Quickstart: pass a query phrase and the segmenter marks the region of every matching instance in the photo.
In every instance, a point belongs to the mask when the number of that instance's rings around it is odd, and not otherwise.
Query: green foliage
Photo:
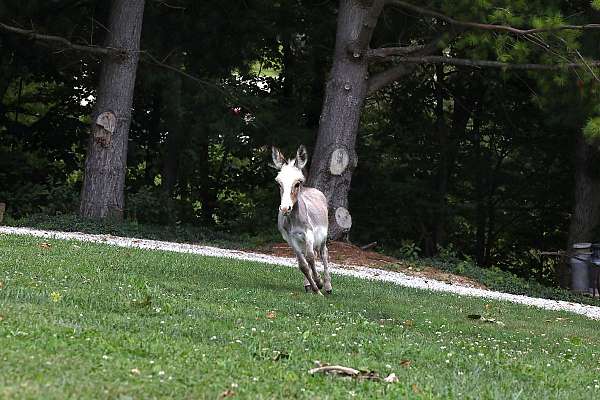
[[[136,221],[129,220],[118,222],[104,220],[100,221],[82,218],[74,214],[67,214],[50,217],[45,214],[33,214],[24,218],[16,219],[8,216],[4,223],[9,226],[26,227],[32,227],[40,229],[74,232],[81,232],[93,234],[108,234],[116,236],[141,238],[157,240],[190,243],[194,243],[238,249],[259,247],[280,238],[275,228],[269,231],[264,231],[253,234],[242,232],[220,230],[212,226],[193,225],[177,222],[172,222],[168,224],[143,224]]]
[[[400,244],[400,249],[399,247],[398,252],[403,258],[411,260],[417,259],[421,250],[415,242],[410,240],[403,240]]]
[[[584,135],[588,140],[593,141],[597,140],[600,136],[600,117],[591,117],[587,122],[583,128]]]

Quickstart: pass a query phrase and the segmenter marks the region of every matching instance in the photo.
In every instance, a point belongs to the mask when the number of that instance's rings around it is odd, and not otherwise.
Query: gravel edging
[[[378,281],[388,282],[402,286],[441,292],[453,293],[458,295],[476,297],[513,302],[549,310],[566,311],[582,315],[595,320],[600,320],[600,307],[570,302],[537,298],[469,287],[449,284],[431,279],[409,276],[402,273],[358,266],[341,266],[337,264],[330,263],[330,271],[334,274]],[[122,247],[158,250],[244,260],[261,262],[269,264],[293,267],[297,266],[295,259],[214,247],[143,239],[119,237],[110,235],[87,234],[76,232],[47,231],[28,228],[23,228],[0,226],[0,234],[7,234],[31,236],[45,238],[100,243]]]

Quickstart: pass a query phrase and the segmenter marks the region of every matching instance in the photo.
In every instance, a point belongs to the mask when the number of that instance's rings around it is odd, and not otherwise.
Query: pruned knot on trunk
[[[345,231],[349,231],[352,225],[352,220],[351,216],[349,212],[346,208],[342,207],[338,207],[335,211],[335,218],[337,225]]]
[[[108,147],[111,141],[114,132],[116,128],[116,118],[115,114],[111,111],[107,111],[101,113],[97,116],[94,124],[92,128],[94,140],[103,147]]]
[[[347,151],[343,148],[337,148],[332,152],[330,162],[330,171],[332,175],[341,175],[346,169],[349,163],[349,156]]]

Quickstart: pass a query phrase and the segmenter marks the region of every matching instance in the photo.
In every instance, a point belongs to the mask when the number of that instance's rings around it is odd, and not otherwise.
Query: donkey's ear
[[[300,146],[297,151],[295,162],[297,168],[302,169],[306,165],[308,157],[307,149],[304,145],[300,145]]]
[[[276,169],[281,169],[285,163],[285,159],[283,155],[279,149],[273,146],[272,149],[272,157],[273,163]]]

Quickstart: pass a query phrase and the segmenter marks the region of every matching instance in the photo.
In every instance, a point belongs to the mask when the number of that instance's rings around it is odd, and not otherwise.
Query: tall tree
[[[124,189],[126,173],[127,149],[134,89],[139,53],[144,7],[144,0],[114,0],[110,13],[106,43],[106,47],[119,49],[123,52],[120,56],[106,55],[103,60],[94,110],[86,160],[84,182],[81,194],[80,214],[85,217],[122,219],[124,207]]]
[[[589,25],[563,25],[553,20],[545,26],[531,29],[518,29],[502,23],[514,21],[522,22],[508,10],[505,14],[489,9],[490,5],[481,5],[485,9],[471,11],[475,15],[481,15],[480,11],[490,12],[495,23],[464,22],[437,12],[399,0],[339,0],[336,42],[332,66],[326,88],[313,158],[310,169],[309,184],[320,189],[327,197],[330,209],[330,239],[339,239],[351,228],[352,219],[348,209],[348,196],[353,172],[358,162],[355,149],[361,111],[367,96],[372,94],[412,72],[416,65],[429,63],[499,68],[532,69],[560,69],[566,66],[586,68],[599,63],[568,63],[562,66],[549,64],[517,64],[500,61],[456,58],[444,54],[434,55],[447,41],[468,30],[491,31],[499,32],[497,40],[500,48],[496,52],[501,60],[511,60],[510,55],[501,48],[508,41],[506,35],[521,36],[567,30],[582,30],[598,27]],[[426,37],[412,38],[410,46],[370,48],[373,33],[386,5],[395,6],[419,15],[440,28],[432,40]],[[540,4],[522,5],[516,6],[541,11]],[[529,53],[522,49],[527,46],[522,44],[514,48],[515,52]],[[464,15],[463,4],[453,4]],[[387,63],[384,68],[374,66]]]
[[[574,202],[568,238],[568,245],[579,242],[589,242],[593,240],[593,233],[600,220],[600,174],[596,171],[599,157],[598,149],[587,141],[582,132],[577,135],[575,146],[575,175]],[[560,276],[562,283],[564,284],[564,276]]]
[[[357,156],[355,150],[356,133],[359,127],[360,113],[367,93],[368,83],[366,79],[368,71],[368,63],[364,53],[370,42],[372,34],[384,4],[383,0],[375,0],[371,6],[365,6],[360,1],[340,1],[333,65],[326,88],[315,149],[309,175],[309,184],[318,188],[325,193],[332,213],[329,231],[330,238],[338,238],[351,227],[351,218],[348,211],[348,195],[353,171],[357,164]]]

